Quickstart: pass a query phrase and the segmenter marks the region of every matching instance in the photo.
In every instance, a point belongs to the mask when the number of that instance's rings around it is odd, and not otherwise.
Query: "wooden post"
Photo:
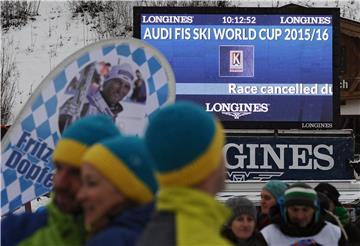
[[[31,206],[31,202],[30,201],[26,203],[25,203],[24,207],[25,205],[25,212],[32,212]]]

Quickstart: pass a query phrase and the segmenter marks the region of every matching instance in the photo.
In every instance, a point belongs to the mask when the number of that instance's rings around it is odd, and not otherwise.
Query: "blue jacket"
[[[150,203],[148,204],[125,210],[120,214],[114,217],[114,218],[108,226],[90,238],[86,245],[89,246],[105,245],[109,246],[114,245],[120,246],[124,245],[128,246],[135,245],[143,230],[150,219],[154,210],[154,203]]]
[[[19,215],[10,215],[3,219],[1,223],[1,231],[2,229],[1,238],[1,245],[6,246],[10,246],[17,245],[24,239],[29,237],[36,231],[42,227],[46,226],[47,220],[47,211],[43,209],[43,211],[35,213],[26,213]]]
[[[34,213],[26,213],[19,215],[10,215],[1,221],[1,246],[27,245],[83,245],[85,237],[85,231],[83,227],[83,223],[81,218],[76,218],[69,214],[61,212],[52,201],[46,208],[47,209]]]

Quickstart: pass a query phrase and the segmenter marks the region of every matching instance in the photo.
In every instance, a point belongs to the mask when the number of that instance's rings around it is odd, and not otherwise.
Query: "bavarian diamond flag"
[[[3,214],[13,211],[25,203],[35,198],[51,191],[54,168],[51,159],[52,152],[64,129],[79,118],[89,115],[98,114],[105,114],[111,117],[124,134],[142,135],[149,118],[156,111],[165,105],[175,100],[175,84],[173,72],[169,64],[162,54],[144,42],[136,39],[128,40],[106,40],[88,46],[75,53],[66,59],[45,78],[22,110],[2,142],[1,187],[1,210]]]

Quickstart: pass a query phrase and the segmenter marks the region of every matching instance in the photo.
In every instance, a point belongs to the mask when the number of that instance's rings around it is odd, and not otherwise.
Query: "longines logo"
[[[284,173],[284,172],[271,172],[262,171],[264,172],[250,171],[227,171],[227,182],[242,182],[250,180],[263,181],[267,181],[273,178],[277,178],[281,177]]]
[[[325,128],[329,128],[327,129],[333,128],[333,124],[331,123],[302,123],[302,128],[304,129],[308,128],[309,129],[313,129],[320,128],[324,129]]]
[[[235,119],[240,119],[238,118],[254,113],[252,112],[263,113],[268,112],[270,104],[264,103],[212,103],[205,103],[206,109],[206,111],[211,112],[215,112],[220,113],[220,112],[225,115],[229,115]]]

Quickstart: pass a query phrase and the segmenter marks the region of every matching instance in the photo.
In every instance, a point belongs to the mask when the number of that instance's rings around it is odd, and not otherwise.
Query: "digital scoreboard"
[[[134,37],[142,39],[162,52],[172,66],[176,81],[176,100],[190,100],[202,105],[205,110],[214,113],[224,124],[226,128],[253,128],[286,129],[290,128],[305,129],[329,129],[336,128],[336,123],[339,113],[339,86],[333,82],[337,81],[339,21],[339,9],[276,8],[186,8],[134,7]]]

